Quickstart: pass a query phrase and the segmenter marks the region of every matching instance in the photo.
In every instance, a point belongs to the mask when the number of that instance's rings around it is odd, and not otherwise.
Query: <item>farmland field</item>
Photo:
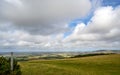
[[[111,55],[92,56],[90,57],[72,58],[66,59],[50,60],[32,60],[28,61],[20,62],[19,63],[21,67],[22,73],[22,75],[120,75],[120,54],[113,54]]]

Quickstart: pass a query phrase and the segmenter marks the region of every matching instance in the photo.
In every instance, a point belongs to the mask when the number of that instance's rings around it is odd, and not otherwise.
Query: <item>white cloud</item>
[[[105,48],[103,47],[112,48],[110,47],[115,48],[117,46],[117,48],[119,48],[118,44],[118,42],[120,46],[120,38],[119,40],[120,34],[120,16],[119,12],[120,14],[120,9],[119,7],[115,9],[111,8],[113,7],[107,6],[109,7],[103,7],[99,8],[95,11],[94,15],[91,20],[91,22],[89,22],[87,26],[83,24],[78,24],[72,34],[65,39],[64,41],[67,42],[74,42],[72,43],[76,45],[77,44],[80,46],[78,47],[82,46],[87,47],[91,46],[92,48],[92,45],[95,49],[95,47],[100,48]],[[84,28],[82,31],[81,28],[82,28],[84,27]],[[115,42],[117,42],[117,44],[116,46]]]
[[[82,32],[84,29],[86,25],[83,23],[79,23],[81,24],[77,24],[77,26],[76,26],[74,31],[73,32],[74,34],[78,34]]]
[[[100,7],[100,2],[98,5],[99,8],[96,9],[92,18],[90,22],[86,25],[83,23],[77,24],[77,25],[71,34],[65,38],[64,37],[64,32],[68,30],[69,30],[68,24],[67,23],[72,20],[83,16],[88,13],[91,7],[91,4],[89,0],[33,0],[6,0],[5,1],[1,1],[3,2],[0,8],[0,35],[0,50],[7,49],[11,49],[22,50],[26,49],[41,50],[74,50],[95,48],[97,49],[104,48],[120,48],[120,29],[120,7],[118,7],[114,8],[110,6],[104,7]]]
[[[67,29],[66,23],[77,18],[85,16],[89,11],[91,8],[91,2],[88,0],[28,0],[4,0],[7,2],[3,2],[1,6],[0,12],[7,21],[9,21],[18,29],[26,31],[32,34],[36,34],[45,35],[61,33],[66,31]],[[23,7],[18,8],[17,6],[21,6]],[[16,6],[14,6],[15,4]]]

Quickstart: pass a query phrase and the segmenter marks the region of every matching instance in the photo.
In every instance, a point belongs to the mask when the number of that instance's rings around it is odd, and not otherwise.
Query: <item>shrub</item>
[[[10,59],[11,58],[7,59],[4,57],[0,57],[0,75],[21,75],[21,73],[20,66],[18,65],[16,60],[14,58],[13,64],[13,68],[14,68],[12,72],[10,69]]]

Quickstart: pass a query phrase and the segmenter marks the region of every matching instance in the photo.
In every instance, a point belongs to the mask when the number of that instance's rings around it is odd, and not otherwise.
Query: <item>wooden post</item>
[[[11,71],[13,71],[13,52],[11,52]]]

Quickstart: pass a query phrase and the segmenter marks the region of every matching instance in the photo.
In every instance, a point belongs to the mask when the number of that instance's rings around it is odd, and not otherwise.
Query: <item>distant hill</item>
[[[120,54],[120,50],[97,50],[95,51],[81,52],[14,52],[14,57],[15,57],[19,58],[17,57],[23,58],[27,58],[25,57],[29,58],[33,58],[37,59],[35,58],[40,59],[42,58],[47,59],[52,59],[52,58],[56,59],[61,58],[59,59],[63,58],[61,59],[65,58],[74,57],[78,56],[77,57],[81,56],[79,57],[90,56],[100,55],[109,54]],[[0,52],[0,56],[10,57],[8,56],[10,56],[10,52]]]
[[[85,57],[93,56],[104,55],[116,54],[120,54],[120,50],[96,50],[98,51],[87,52],[81,53],[70,58],[74,58]]]
[[[98,51],[93,51],[93,53],[113,53],[120,54],[120,50],[96,50]]]

